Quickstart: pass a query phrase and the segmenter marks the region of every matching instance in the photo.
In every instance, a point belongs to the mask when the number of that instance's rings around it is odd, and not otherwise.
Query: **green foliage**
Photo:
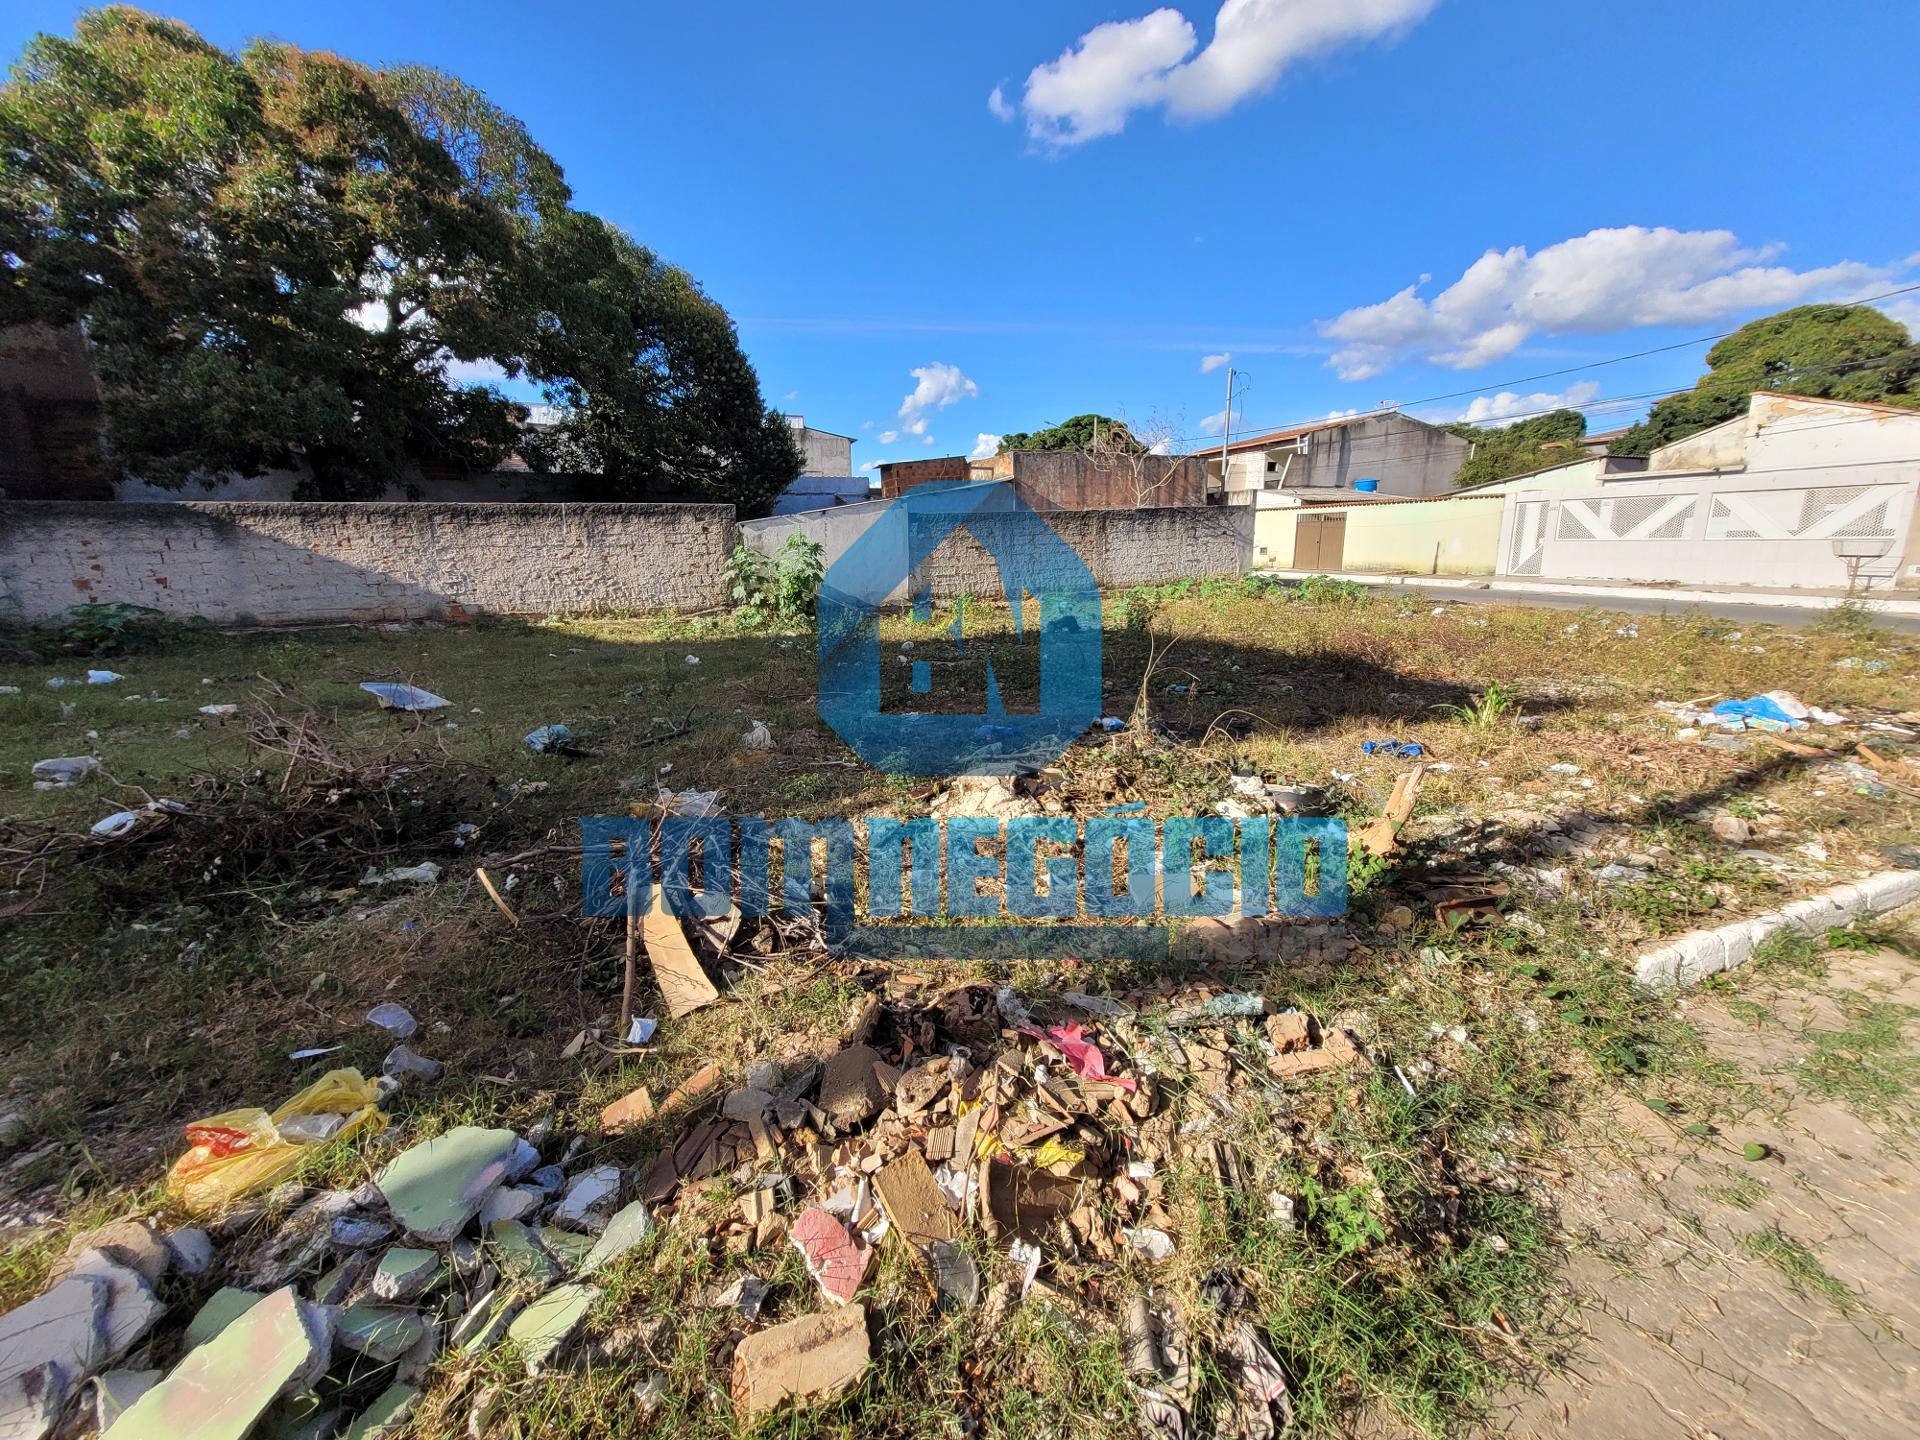
[[[180,617],[138,604],[115,602],[72,607],[57,618],[40,622],[19,638],[18,646],[23,659],[74,656],[109,658],[159,649],[179,643],[207,627],[198,617]]]
[[[795,625],[808,621],[816,615],[820,587],[824,573],[824,546],[797,534],[790,536],[771,557],[743,545],[736,547],[726,563],[731,595],[736,603],[735,622],[746,627],[764,624]]]
[[[589,490],[616,499],[644,491],[736,500],[751,514],[797,475],[801,461],[784,424],[768,413],[729,319],[691,280],[594,217],[572,210],[563,172],[517,121],[459,80],[416,65],[384,70],[274,42],[256,41],[237,54],[215,48],[186,26],[120,7],[84,13],[72,38],[41,35],[29,43],[0,94],[0,321],[85,322],[112,456],[122,470],[171,489],[281,467],[302,469],[305,498],[368,498],[423,471],[488,471],[519,443],[524,410],[485,385],[455,382],[453,365],[485,362],[538,380],[571,414],[565,427]]]
[[[1913,345],[1906,327],[1868,306],[1806,305],[1753,321],[1717,343],[1707,354],[1708,371],[1693,388],[1657,402],[1646,419],[1614,439],[1608,449],[1615,455],[1646,455],[1654,449],[1743,414],[1753,391],[1766,391],[1854,401],[1920,407],[1920,348]]]
[[[1582,457],[1576,442],[1586,433],[1586,420],[1577,410],[1559,409],[1503,427],[1481,427],[1462,422],[1446,425],[1444,429],[1475,444],[1475,450],[1454,475],[1454,484],[1459,487],[1483,484],[1520,475]]]
[[[1509,713],[1518,713],[1519,703],[1513,691],[1503,686],[1497,681],[1491,681],[1484,691],[1467,704],[1442,705],[1435,707],[1470,731],[1483,733],[1492,729]]]
[[[1357,606],[1368,602],[1372,597],[1368,587],[1358,582],[1317,574],[1310,575],[1291,585],[1281,593],[1291,600],[1302,603],[1341,606]]]
[[[1016,450],[1069,450],[1118,449],[1141,454],[1145,448],[1124,421],[1090,412],[1073,416],[1061,423],[1032,432],[1014,432],[1003,436],[999,449],[1001,453]]]

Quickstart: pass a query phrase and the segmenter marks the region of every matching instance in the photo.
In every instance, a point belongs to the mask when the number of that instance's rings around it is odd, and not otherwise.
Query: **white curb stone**
[[[1698,984],[1708,976],[1745,963],[1765,940],[1785,928],[1815,934],[1865,916],[1878,915],[1920,900],[1920,871],[1901,870],[1876,873],[1856,883],[1845,884],[1765,913],[1710,930],[1694,931],[1639,955],[1636,961],[1636,983],[1645,990],[1662,990]]]

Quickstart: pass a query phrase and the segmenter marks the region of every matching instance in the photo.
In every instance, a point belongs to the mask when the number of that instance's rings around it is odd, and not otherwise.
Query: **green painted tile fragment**
[[[417,1387],[403,1384],[395,1384],[384,1390],[346,1431],[343,1440],[379,1440],[397,1433],[404,1425],[421,1392]]]
[[[653,1220],[644,1201],[634,1201],[613,1215],[606,1228],[579,1264],[579,1272],[583,1277],[595,1273],[606,1265],[644,1242],[653,1230]]]
[[[350,1306],[341,1314],[336,1335],[343,1348],[360,1353],[379,1363],[389,1363],[396,1360],[414,1346],[425,1333],[425,1322],[413,1311],[385,1306],[369,1301],[360,1301]]]
[[[460,1126],[403,1151],[383,1169],[376,1183],[398,1222],[413,1236],[431,1243],[452,1241],[505,1179],[518,1139],[511,1130]]]
[[[507,1336],[518,1345],[530,1375],[538,1374],[546,1362],[570,1337],[600,1296],[598,1286],[567,1283],[556,1288],[529,1304],[512,1323]]]
[[[567,1270],[577,1270],[596,1246],[596,1237],[558,1229],[551,1226],[540,1226],[533,1231],[536,1239],[558,1258]]]
[[[429,1288],[442,1270],[442,1257],[437,1250],[395,1246],[383,1254],[371,1277],[370,1286],[374,1298],[385,1301],[402,1301],[411,1300]]]
[[[463,1353],[472,1353],[489,1347],[499,1340],[518,1311],[518,1297],[506,1286],[494,1290],[473,1305],[455,1328],[451,1336],[452,1344]]]
[[[301,1383],[325,1357],[324,1332],[290,1286],[259,1300],[207,1342],[190,1351],[172,1372],[127,1409],[113,1428],[114,1440],[241,1440],[288,1385]]]
[[[503,1273],[512,1278],[553,1284],[564,1276],[564,1266],[521,1221],[514,1220],[495,1221],[489,1229],[489,1242],[492,1255]]]
[[[206,1300],[190,1321],[185,1334],[186,1346],[190,1350],[213,1339],[235,1320],[245,1314],[263,1298],[259,1293],[233,1287],[222,1287]]]

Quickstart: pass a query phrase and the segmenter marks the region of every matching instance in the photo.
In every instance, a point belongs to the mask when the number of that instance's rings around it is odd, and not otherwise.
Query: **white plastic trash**
[[[362,682],[360,688],[376,697],[383,707],[412,712],[431,710],[447,706],[450,702],[443,697],[410,685],[382,682]]]

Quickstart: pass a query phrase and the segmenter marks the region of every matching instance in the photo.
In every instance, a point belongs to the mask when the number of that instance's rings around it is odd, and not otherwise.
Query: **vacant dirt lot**
[[[626,926],[580,916],[577,820],[697,790],[733,816],[921,816],[945,803],[943,784],[886,777],[857,762],[815,714],[815,639],[700,618],[114,637],[1,663],[0,874],[2,1305],[39,1295],[91,1228],[120,1217],[191,1223],[163,1183],[189,1122],[243,1105],[275,1106],[334,1066],[376,1076],[396,1039],[364,1018],[389,1002],[418,1022],[406,1045],[444,1067],[382,1100],[387,1127],[311,1148],[294,1179],[214,1228],[214,1265],[153,1282],[168,1311],[116,1365],[173,1367],[187,1323],[221,1284],[364,1300],[332,1240],[287,1259],[288,1227],[318,1200],[385,1222],[361,1187],[416,1143],[464,1125],[514,1131],[569,1185],[601,1166],[654,1220],[646,1238],[595,1271],[579,1324],[535,1375],[527,1336],[386,1359],[358,1349],[277,1412],[342,1427],[403,1377],[418,1434],[1116,1434],[1178,1410],[1194,1434],[1345,1433],[1907,1434],[1911,1411],[1913,965],[1875,926],[1768,946],[1749,971],[1681,1002],[1633,990],[1630,959],[1645,944],[1916,860],[1915,654],[1853,617],[1814,631],[1485,607],[1221,582],[1111,597],[1103,669],[1116,732],[1094,731],[1012,793],[1031,814],[1267,815],[1293,804],[1367,824],[1415,765],[1427,766],[1411,818],[1386,856],[1352,856],[1347,915],[1314,922],[1186,925],[1158,955],[1062,954],[1040,927],[980,920],[1004,959],[953,959],[933,928],[892,960],[831,953],[805,912],[687,934],[718,1003],[670,1016],[641,946],[634,1013],[660,1022],[644,1046],[617,1034]],[[793,1232],[819,1206],[869,1258],[856,1282],[870,1358],[830,1393],[756,1417],[737,1395],[736,1348],[788,1321],[842,1314]],[[887,704],[978,710],[989,666],[1010,710],[1032,700],[1036,645],[1003,610],[970,605],[959,653],[950,611],[883,627]],[[1658,708],[1773,690],[1842,715],[1773,743]],[[467,1239],[521,1304],[583,1263],[544,1197],[539,1279],[470,1228]],[[485,1296],[458,1263],[405,1312],[453,1333]],[[820,1069],[864,1044],[871,1110],[835,1112]],[[451,703],[420,715],[377,709],[362,681],[419,685]],[[65,789],[30,788],[36,760],[97,756],[100,770]],[[946,1199],[915,1221],[904,1190],[922,1160]],[[572,741],[537,754],[523,737],[563,722]],[[934,696],[910,694],[912,659],[933,661]],[[96,838],[89,827],[125,809],[129,833]],[[602,1111],[643,1089],[623,1125]],[[383,877],[430,861],[438,880]],[[1415,759],[1364,742],[1418,742]]]

